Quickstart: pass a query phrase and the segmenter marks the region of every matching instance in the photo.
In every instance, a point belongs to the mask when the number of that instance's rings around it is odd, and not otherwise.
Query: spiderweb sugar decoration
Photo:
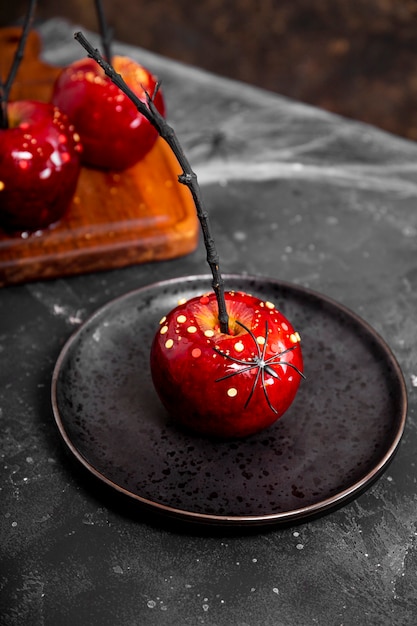
[[[259,380],[261,380],[262,387],[268,406],[278,416],[278,412],[272,404],[269,398],[265,378],[265,374],[269,375],[276,379],[281,380],[277,371],[272,367],[273,365],[288,366],[294,369],[301,377],[305,379],[304,374],[293,364],[287,361],[283,361],[281,357],[295,349],[295,346],[290,347],[281,352],[277,352],[267,359],[265,359],[267,349],[268,331],[268,320],[265,324],[265,332],[263,346],[261,351],[258,341],[252,331],[242,323],[236,320],[236,323],[244,329],[251,337],[255,344],[257,352],[254,357],[246,360],[235,358],[224,352],[215,346],[212,347],[215,352],[237,364],[243,366],[238,370],[230,373],[214,381],[219,382],[244,373],[256,368],[256,373],[250,393],[243,408],[247,408],[253,396]]]

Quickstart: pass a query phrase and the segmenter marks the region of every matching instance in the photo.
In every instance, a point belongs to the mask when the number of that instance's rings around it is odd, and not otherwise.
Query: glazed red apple
[[[201,226],[209,266],[211,270],[216,291],[180,304],[161,320],[151,348],[150,365],[154,386],[167,410],[178,423],[199,433],[217,437],[241,437],[255,433],[269,426],[284,414],[292,402],[299,386],[303,365],[299,336],[290,323],[271,303],[238,291],[223,292],[219,261],[207,214],[203,206],[200,187],[174,132],[157,110],[140,102],[137,107],[151,118],[176,157],[182,170],[178,180],[190,189]],[[131,101],[135,100],[128,85],[122,83],[110,65],[103,63],[103,58],[80,32],[73,35],[95,62],[106,69],[106,74]],[[228,310],[228,325],[224,319],[224,310]]]
[[[186,427],[203,434],[219,437],[241,437],[252,434],[269,426],[284,414],[294,399],[302,376],[303,364],[299,335],[288,320],[269,302],[238,291],[225,293],[225,299],[229,316],[229,334],[222,333],[219,328],[215,293],[194,298],[178,306],[162,319],[151,348],[151,371],[155,388],[162,402],[175,421]]]
[[[130,99],[121,92],[104,73],[100,66],[90,58],[77,61],[65,68],[58,77],[53,90],[52,102],[61,108],[69,117],[79,132],[83,146],[82,162],[86,165],[100,169],[123,170],[132,166],[144,157],[154,145],[159,134],[146,118],[140,113]],[[127,57],[115,56],[112,60],[113,67],[123,78],[131,90],[145,103],[147,94],[153,95],[157,82],[154,76],[146,69]],[[162,92],[158,89],[154,101],[155,105],[159,112],[164,116],[165,108]]]
[[[0,128],[0,223],[6,230],[35,230],[42,229],[60,219],[67,209],[75,191],[80,170],[80,154],[82,149],[78,135],[65,114],[51,104],[34,101],[16,101],[7,104],[8,128]]]

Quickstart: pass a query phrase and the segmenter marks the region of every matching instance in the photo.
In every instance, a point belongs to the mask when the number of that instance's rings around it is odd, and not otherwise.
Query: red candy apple
[[[224,291],[217,252],[197,180],[173,130],[153,104],[138,102],[137,108],[152,119],[160,134],[172,149],[182,169],[178,181],[190,189],[201,225],[208,263],[212,272],[214,291],[180,304],[163,318],[152,343],[150,359],[151,371],[155,388],[166,409],[179,424],[205,435],[220,437],[241,437],[252,434],[269,426],[284,414],[294,399],[301,378],[303,365],[299,336],[290,323],[271,303],[241,292]],[[74,36],[123,94],[133,102],[135,98],[128,84],[119,80],[115,71],[90,44],[80,32]]]
[[[119,90],[105,74],[98,64],[93,59],[84,59],[75,62],[64,69],[58,77],[53,90],[52,102],[61,108],[69,117],[79,132],[83,146],[82,162],[86,165],[102,169],[123,170],[134,165],[150,151],[157,139],[158,133],[146,118],[140,113],[130,99]],[[147,93],[153,95],[157,82],[154,76],[146,69],[127,57],[114,56],[112,60],[113,66],[136,96],[145,102]],[[158,90],[154,99],[154,104],[162,115],[166,112],[162,92]]]
[[[242,292],[226,292],[225,300],[229,316],[229,334],[222,333],[219,328],[217,304],[214,293],[194,298],[178,306],[162,319],[151,349],[151,371],[155,388],[162,402],[175,421],[199,433],[220,437],[240,437],[254,433],[269,426],[284,414],[294,399],[302,374],[303,364],[299,336],[290,323],[272,304]]]
[[[6,230],[36,230],[41,229],[59,220],[67,209],[75,191],[80,169],[80,159],[81,145],[77,133],[65,114],[51,104],[33,101],[17,101],[7,104],[8,126],[0,129],[0,223]]]

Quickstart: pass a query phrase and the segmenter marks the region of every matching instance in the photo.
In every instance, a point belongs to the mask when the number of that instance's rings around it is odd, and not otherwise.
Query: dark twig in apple
[[[120,74],[116,73],[113,67],[105,61],[97,49],[94,49],[81,32],[76,32],[73,37],[85,48],[89,57],[96,61],[115,85],[134,103],[138,110],[155,128],[172,150],[182,169],[182,173],[178,177],[179,182],[188,187],[192,195],[202,232],[207,255],[206,258],[212,273],[212,286],[216,296],[218,308],[218,316],[221,332],[229,333],[228,317],[224,293],[224,283],[219,266],[219,258],[211,231],[208,214],[204,207],[201,191],[198,183],[196,174],[192,170],[188,160],[173,129],[159,112],[153,102],[154,95],[146,94],[146,102],[142,101],[127,85]]]
[[[258,342],[252,331],[241,322],[236,321],[251,337],[255,344],[257,352],[253,358],[245,360],[233,357],[214,346],[213,350],[220,355],[243,367],[215,380],[218,382],[249,371],[257,367],[257,369],[254,381],[249,395],[243,407],[247,407],[252,397],[260,377],[265,398],[269,407],[274,413],[278,414],[278,412],[272,404],[267,393],[267,386],[265,380],[265,373],[280,381],[280,377],[272,365],[288,366],[295,370],[303,379],[306,376],[293,364],[287,361],[283,361],[281,357],[295,349],[296,345],[281,352],[277,352],[267,359],[265,359],[268,339],[268,322],[266,322],[265,327],[264,344],[261,352]]]
[[[9,128],[9,123],[7,109],[7,105],[11,89],[19,67],[24,55],[24,50],[29,32],[31,27],[34,14],[37,2],[37,0],[30,0],[27,12],[25,16],[24,23],[22,29],[22,33],[8,76],[4,82],[0,79],[0,128],[5,129]]]
[[[105,60],[110,63],[112,58],[111,51],[111,46],[113,34],[108,25],[101,0],[95,0],[95,4],[97,16],[99,24],[100,33],[104,56]]]

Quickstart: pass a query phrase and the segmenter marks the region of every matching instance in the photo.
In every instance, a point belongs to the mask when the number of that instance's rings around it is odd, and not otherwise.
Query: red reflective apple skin
[[[65,213],[75,192],[80,170],[80,154],[82,149],[78,135],[66,116],[56,107],[50,104],[36,101],[15,101],[8,104],[9,128],[0,129],[0,224],[7,230],[32,231],[42,229],[59,220]]]
[[[132,166],[143,158],[153,147],[158,137],[157,131],[144,116],[139,113],[135,105],[110,80],[98,64],[93,60],[88,58],[75,62],[62,70],[55,83],[52,98],[52,102],[61,108],[69,117],[79,132],[83,146],[82,162],[85,165],[100,169],[123,170]],[[137,63],[127,57],[115,56],[112,60],[113,67],[123,78],[132,91],[145,103],[146,93],[153,95],[157,81],[155,77],[147,70]],[[154,103],[160,113],[165,115],[165,103],[160,89],[155,96]]]
[[[269,426],[282,416],[291,404],[299,386],[303,364],[299,335],[288,321],[270,302],[265,302],[244,292],[225,292],[226,304],[229,315],[229,334],[220,333],[217,317],[217,304],[214,293],[194,298],[178,306],[162,319],[151,348],[151,372],[155,388],[163,404],[174,420],[185,427],[202,434],[221,438],[242,437],[253,434]],[[264,370],[264,387],[262,383],[262,373],[259,366],[249,367],[260,354],[280,378]],[[253,336],[237,323],[240,322],[253,332]],[[229,357],[243,361],[248,364],[237,363]],[[265,348],[266,326],[268,330]]]

